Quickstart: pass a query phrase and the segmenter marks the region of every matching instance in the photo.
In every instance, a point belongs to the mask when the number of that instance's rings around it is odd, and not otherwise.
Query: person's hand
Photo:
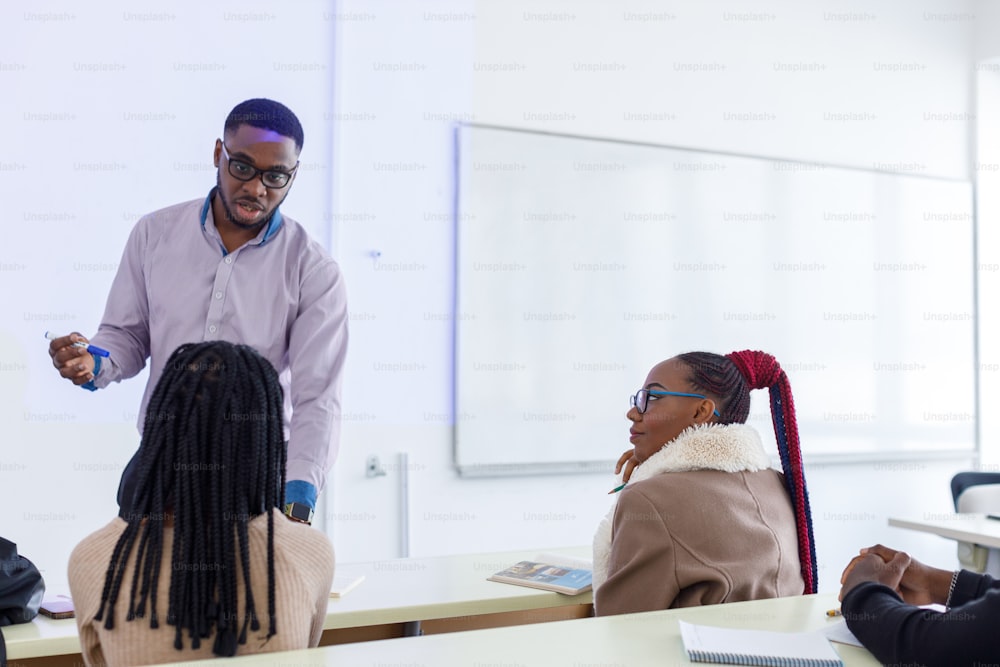
[[[855,586],[865,581],[875,581],[893,588],[905,602],[915,605],[944,604],[947,599],[951,580],[952,572],[931,567],[911,558],[908,554],[880,545],[876,545],[861,550],[860,555],[854,558],[845,569],[841,578],[842,587],[840,595],[841,599]]]
[[[51,340],[49,346],[49,352],[53,364],[62,377],[66,378],[76,385],[81,385],[93,379],[94,359],[85,347],[75,347],[74,343],[79,342],[88,343],[87,339],[78,333],[74,332],[68,335],[56,338]]]
[[[630,448],[621,455],[616,464],[614,472],[617,474],[622,471],[624,466],[624,472],[622,480],[623,483],[628,482],[635,468],[641,464],[634,458],[634,450]]]
[[[842,587],[839,597],[841,601],[847,593],[859,584],[870,581],[884,585],[898,592],[900,591],[900,583],[906,570],[911,565],[911,559],[909,555],[903,552],[896,552],[894,556],[887,561],[880,556],[870,551],[852,559],[841,578]]]

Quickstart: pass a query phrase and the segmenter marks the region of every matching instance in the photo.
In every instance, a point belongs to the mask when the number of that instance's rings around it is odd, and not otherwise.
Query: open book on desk
[[[548,553],[540,553],[532,560],[521,561],[489,577],[488,580],[502,583],[506,583],[551,591],[568,595],[576,595],[592,589],[592,563],[586,560]]]
[[[363,582],[365,578],[365,574],[358,570],[353,569],[349,566],[342,566],[336,565],[334,577],[331,587],[330,598],[340,598]]]
[[[843,667],[843,662],[821,630],[810,632],[782,632],[726,628],[691,624],[680,620],[679,624],[682,640],[689,659],[694,662],[740,665],[757,665],[787,667]]]

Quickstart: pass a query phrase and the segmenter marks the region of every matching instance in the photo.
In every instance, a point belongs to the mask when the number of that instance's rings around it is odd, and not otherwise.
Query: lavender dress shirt
[[[271,224],[255,238],[228,254],[213,221],[210,204],[214,189],[205,200],[196,200],[168,207],[142,217],[133,228],[111,288],[100,328],[90,341],[110,352],[93,383],[98,389],[138,374],[150,361],[150,373],[137,420],[141,432],[149,399],[170,354],[183,343],[220,339],[252,346],[276,368],[285,394],[285,434],[288,441],[287,481],[302,480],[322,491],[339,446],[340,387],[348,337],[346,291],[338,264],[294,221],[276,212]]]

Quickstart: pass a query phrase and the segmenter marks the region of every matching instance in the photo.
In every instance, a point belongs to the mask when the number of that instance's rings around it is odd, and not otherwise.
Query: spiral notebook
[[[690,624],[679,620],[682,640],[690,661],[695,662],[736,665],[757,665],[781,667],[843,667],[843,662],[822,632],[779,632],[725,628]]]

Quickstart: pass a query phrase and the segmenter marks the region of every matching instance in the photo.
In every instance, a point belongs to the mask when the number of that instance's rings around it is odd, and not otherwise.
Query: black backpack
[[[45,589],[44,579],[35,565],[25,557],[18,555],[15,543],[0,537],[0,626],[31,622],[38,613]],[[2,631],[0,631],[0,667],[6,667],[6,649]]]
[[[33,620],[38,613],[45,589],[44,581],[37,567],[25,557],[18,555],[15,543],[0,537],[0,626],[29,622]]]

